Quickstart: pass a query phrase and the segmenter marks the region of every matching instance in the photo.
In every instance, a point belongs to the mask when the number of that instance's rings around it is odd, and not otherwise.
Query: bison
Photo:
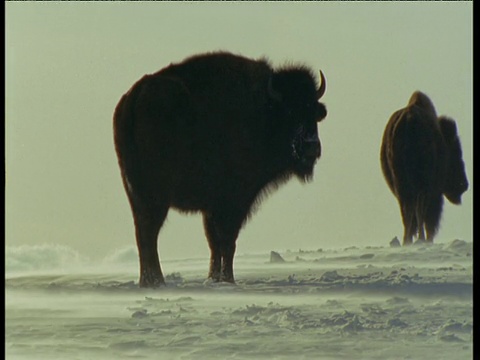
[[[170,207],[186,213],[202,212],[205,233],[210,249],[210,265],[208,275],[213,281],[224,281],[234,283],[233,263],[237,237],[241,228],[265,195],[293,176],[304,182],[312,180],[314,166],[322,151],[316,124],[328,115],[324,104],[318,102],[326,90],[326,80],[320,70],[321,85],[317,86],[313,72],[303,65],[292,65],[274,69],[266,59],[254,60],[225,52],[218,52],[192,56],[180,63],[170,65],[137,81],[120,100],[114,111],[114,141],[123,183],[133,215],[140,265],[140,287],[156,287],[165,284],[157,251],[157,237]]]
[[[387,124],[383,135],[380,158],[383,174],[390,189],[397,199],[400,207],[404,228],[403,245],[408,245],[412,243],[412,238],[416,236],[418,242],[432,243],[439,227],[443,204],[443,194],[452,204],[460,204],[462,194],[467,190],[468,186],[460,141],[458,135],[455,121],[445,116],[438,117],[433,104],[429,97],[422,92],[416,91],[411,96],[407,106],[393,113]]]

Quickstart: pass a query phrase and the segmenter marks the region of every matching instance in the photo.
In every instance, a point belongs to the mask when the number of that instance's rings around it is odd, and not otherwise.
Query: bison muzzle
[[[233,263],[237,237],[241,228],[262,199],[262,195],[295,176],[304,183],[312,179],[314,166],[322,151],[316,124],[328,115],[325,106],[318,101],[324,94],[326,87],[324,75],[321,71],[319,87],[312,72],[304,66],[295,66],[273,69],[266,60],[254,60],[224,52],[219,52],[194,56],[142,78],[121,98],[114,112],[114,141],[122,178],[132,211],[140,262],[140,287],[156,287],[165,283],[157,251],[157,236],[171,207],[183,212],[201,212],[211,255],[208,277],[216,281],[234,282]]]

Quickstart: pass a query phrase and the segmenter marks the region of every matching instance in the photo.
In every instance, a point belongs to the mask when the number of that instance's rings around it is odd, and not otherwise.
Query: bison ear
[[[274,78],[273,80],[274,75],[272,74],[269,76],[267,88],[268,96],[275,101],[280,102],[282,101],[282,95],[279,91],[274,88]]]
[[[440,116],[439,119],[440,128],[443,135],[446,140],[449,141],[457,137],[457,129],[455,121],[452,119],[444,116]]]

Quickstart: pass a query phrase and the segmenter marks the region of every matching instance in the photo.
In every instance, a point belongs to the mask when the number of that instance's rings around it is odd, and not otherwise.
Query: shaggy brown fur
[[[386,126],[381,147],[381,165],[387,184],[399,202],[404,228],[403,245],[411,244],[413,236],[417,236],[418,241],[425,241],[425,230],[427,242],[432,242],[438,230],[443,206],[443,194],[451,202],[455,204],[461,204],[461,195],[468,189],[468,183],[465,172],[460,141],[457,134],[456,125],[453,120],[443,116],[437,117],[435,109],[430,99],[424,94],[418,91],[413,93],[406,108],[394,112]]]
[[[211,252],[209,277],[216,281],[234,282],[233,261],[237,237],[242,226],[266,191],[273,189],[294,175],[302,181],[310,180],[321,149],[316,124],[327,116],[326,107],[317,101],[325,92],[325,79],[321,73],[322,83],[318,90],[312,72],[301,65],[275,70],[264,60],[257,61],[226,53],[214,53],[194,56],[178,64],[173,64],[151,75],[144,76],[122,97],[114,112],[114,139],[123,181],[133,214],[140,261],[140,287],[154,287],[164,284],[157,248],[157,237],[170,207],[186,212],[202,212],[205,231]]]

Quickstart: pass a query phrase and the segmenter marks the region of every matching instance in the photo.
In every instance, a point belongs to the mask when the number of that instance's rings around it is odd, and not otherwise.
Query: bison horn
[[[277,101],[281,101],[282,99],[282,94],[273,88],[272,80],[272,76],[270,76],[268,82],[268,86],[267,90],[269,95],[273,100]]]
[[[320,69],[320,74],[321,84],[319,88],[316,93],[317,95],[317,99],[319,99],[324,95],[326,88],[326,80],[324,75],[322,71]]]

